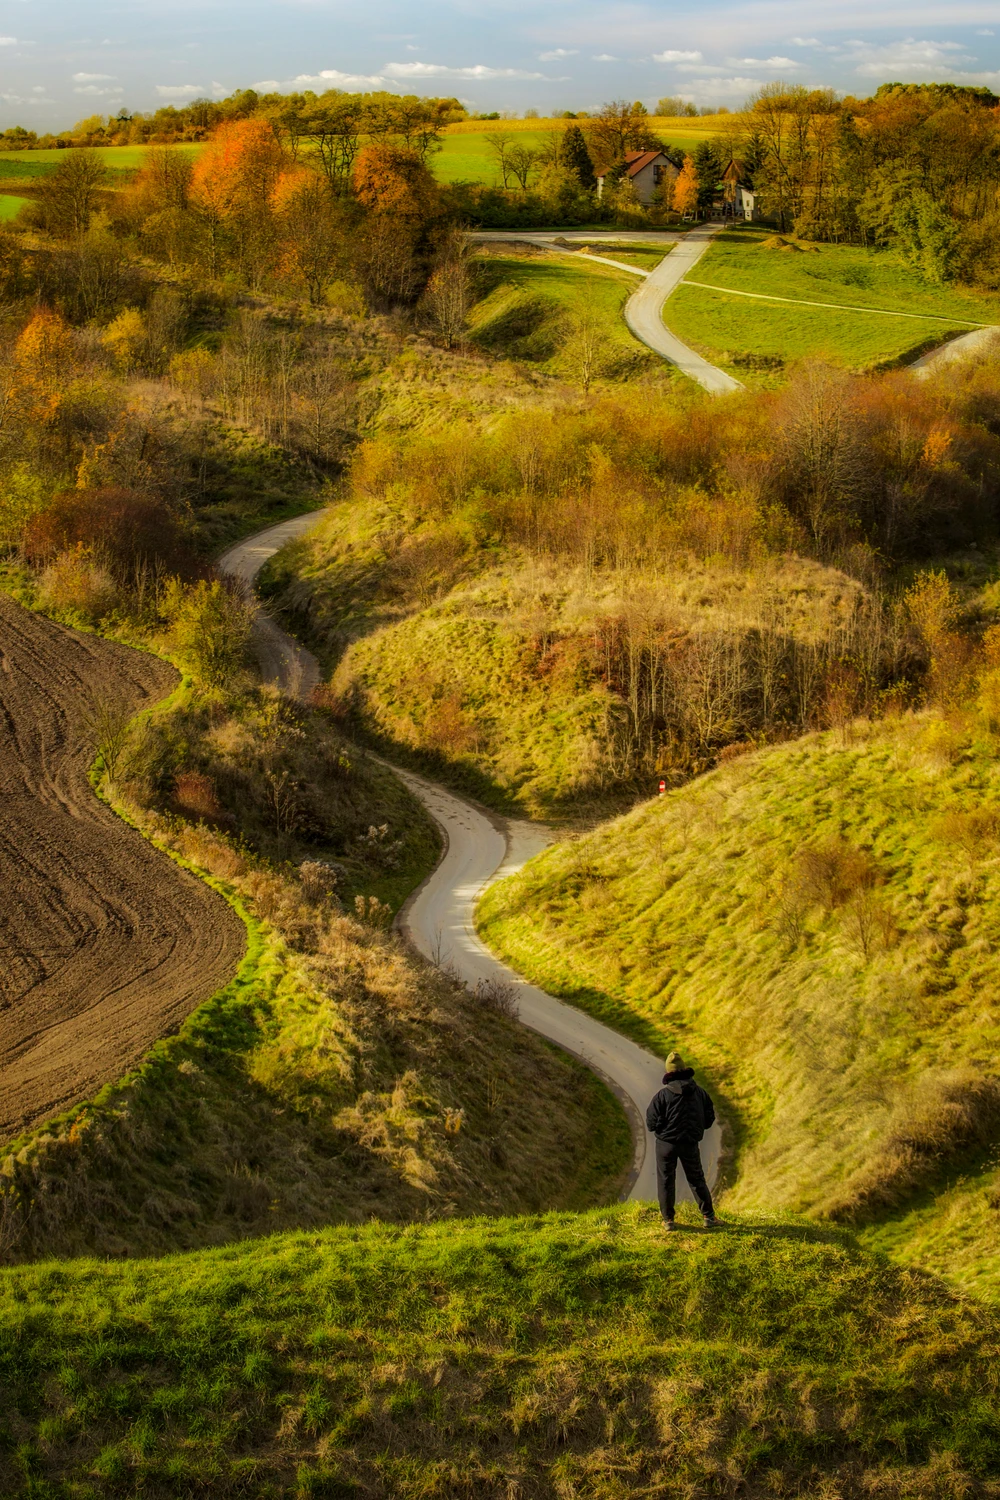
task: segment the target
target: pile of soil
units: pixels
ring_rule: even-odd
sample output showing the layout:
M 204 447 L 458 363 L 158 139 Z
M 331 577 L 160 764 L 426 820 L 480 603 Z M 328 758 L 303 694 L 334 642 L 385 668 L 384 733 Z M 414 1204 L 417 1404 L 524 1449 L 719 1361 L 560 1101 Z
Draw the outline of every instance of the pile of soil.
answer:
M 167 695 L 177 678 L 172 668 L 151 656 L 64 628 L 0 595 L 0 975 L 0 1139 L 4 1140 L 80 1100 L 133 1065 L 156 1039 L 176 1029 L 187 1014 L 231 978 L 245 948 L 245 930 L 233 911 L 209 887 L 171 862 L 97 799 L 86 776 L 95 751 L 86 726 L 96 700 L 114 695 L 138 709 Z

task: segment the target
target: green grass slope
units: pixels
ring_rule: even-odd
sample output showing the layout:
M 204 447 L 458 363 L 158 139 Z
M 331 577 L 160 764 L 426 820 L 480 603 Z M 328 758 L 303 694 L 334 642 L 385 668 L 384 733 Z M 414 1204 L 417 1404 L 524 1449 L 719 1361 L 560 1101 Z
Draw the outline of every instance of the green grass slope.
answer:
M 665 1244 L 653 1209 L 630 1207 L 588 1215 L 401 1229 L 380 1226 L 274 1238 L 230 1249 L 123 1266 L 90 1262 L 50 1264 L 8 1272 L 0 1288 L 0 1487 L 4 1495 L 64 1500 L 194 1496 L 315 1497 L 584 1497 L 607 1500 L 667 1493 L 924 1497 L 996 1496 L 1000 1477 L 998 1321 L 988 1310 L 955 1298 L 933 1279 L 890 1267 L 836 1238 L 827 1242 L 794 1225 L 741 1222 L 714 1237 L 694 1229 Z
M 775 364 L 817 355 L 859 370 L 903 359 L 976 323 L 1000 322 L 1000 300 L 948 286 L 929 283 L 896 253 L 843 245 L 814 245 L 785 240 L 764 230 L 738 229 L 718 238 L 688 278 L 701 286 L 683 283 L 665 305 L 664 318 L 670 329 L 723 364 L 740 366 L 764 356 Z M 825 308 L 764 301 L 707 290 L 704 286 L 833 305 Z M 880 315 L 888 312 L 907 313 L 907 318 Z
M 547 373 L 572 380 L 580 378 L 580 358 L 574 347 L 575 326 L 585 312 L 594 320 L 600 341 L 594 375 L 606 378 L 626 378 L 630 375 L 661 372 L 664 364 L 632 336 L 623 318 L 623 306 L 640 281 L 627 272 L 585 260 L 574 261 L 567 256 L 543 255 L 529 249 L 523 253 L 485 254 L 477 263 L 479 296 L 468 318 L 468 335 L 473 345 L 484 351 L 536 365 Z
M 752 754 L 575 841 L 558 845 L 486 895 L 479 910 L 482 936 L 525 976 L 659 1049 L 673 1044 L 691 1057 L 721 1098 L 740 1150 L 731 1204 L 749 1208 L 778 1207 L 865 1225 L 892 1253 L 921 1260 L 992 1296 L 1000 1295 L 1000 1181 L 995 1154 L 1000 1135 L 1000 1009 L 996 1001 L 1000 923 L 1000 775 L 995 738 L 982 730 L 966 733 L 935 719 L 905 718 L 858 731 L 846 743 L 832 733 Z

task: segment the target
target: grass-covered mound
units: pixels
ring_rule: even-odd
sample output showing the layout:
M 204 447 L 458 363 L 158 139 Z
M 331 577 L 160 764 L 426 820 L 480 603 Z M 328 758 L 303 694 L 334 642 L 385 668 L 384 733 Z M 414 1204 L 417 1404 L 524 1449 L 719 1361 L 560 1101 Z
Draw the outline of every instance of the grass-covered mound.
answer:
M 612 266 L 545 253 L 529 247 L 504 247 L 504 254 L 484 253 L 475 264 L 478 296 L 467 320 L 471 344 L 486 352 L 529 363 L 550 374 L 581 384 L 588 364 L 593 367 L 587 378 L 619 379 L 639 375 L 669 379 L 669 369 L 630 334 L 622 314 L 625 302 L 638 285 L 638 278 Z M 581 341 L 580 320 L 586 314 L 589 337 Z
M 1 1489 L 4 1494 L 44 1497 L 339 1497 L 624 1497 L 667 1493 L 947 1497 L 996 1495 L 1000 1473 L 998 1322 L 989 1311 L 952 1296 L 935 1279 L 891 1267 L 848 1244 L 790 1224 L 738 1222 L 714 1236 L 693 1229 L 666 1243 L 652 1208 L 628 1207 L 589 1215 L 402 1229 L 380 1226 L 274 1238 L 235 1248 L 122 1266 L 84 1262 L 51 1264 L 5 1273 L 0 1296 Z
M 742 1207 L 776 1206 L 855 1223 L 880 1223 L 888 1245 L 992 1293 L 1000 1292 L 1000 1197 L 995 1154 L 1000 1135 L 998 944 L 1000 937 L 1000 781 L 996 737 L 981 726 L 908 716 L 855 730 L 846 740 L 835 732 L 751 754 L 580 839 L 556 846 L 486 895 L 479 911 L 483 937 L 527 977 L 659 1048 L 671 1042 L 691 1056 L 719 1092 L 742 1149 L 732 1202 Z

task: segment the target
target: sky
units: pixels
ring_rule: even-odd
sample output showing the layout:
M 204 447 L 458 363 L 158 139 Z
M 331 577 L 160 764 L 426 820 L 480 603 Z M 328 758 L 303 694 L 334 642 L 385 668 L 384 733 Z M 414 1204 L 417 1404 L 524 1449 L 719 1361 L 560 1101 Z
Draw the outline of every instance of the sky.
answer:
M 474 111 L 594 109 L 612 98 L 642 99 L 650 108 L 663 95 L 679 95 L 697 104 L 738 106 L 762 82 L 778 79 L 866 95 L 884 81 L 950 81 L 988 85 L 1000 94 L 1000 3 L 990 0 L 814 0 L 807 6 L 799 0 L 609 0 L 419 0 L 156 0 L 0 0 L 0 127 L 18 123 L 38 131 L 65 128 L 89 114 L 148 110 L 198 97 L 222 97 L 238 88 L 369 90 L 457 96 Z

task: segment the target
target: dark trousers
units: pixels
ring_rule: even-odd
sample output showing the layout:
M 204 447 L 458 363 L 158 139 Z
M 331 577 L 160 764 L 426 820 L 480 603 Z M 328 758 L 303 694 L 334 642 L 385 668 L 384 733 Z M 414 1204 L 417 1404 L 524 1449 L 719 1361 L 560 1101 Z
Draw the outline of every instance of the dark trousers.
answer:
M 676 1167 L 679 1160 L 683 1168 L 687 1181 L 703 1215 L 707 1217 L 714 1217 L 713 1203 L 702 1166 L 698 1142 L 693 1141 L 663 1142 L 657 1138 L 655 1142 L 655 1152 L 659 1206 L 664 1220 L 673 1221 L 675 1212 Z

